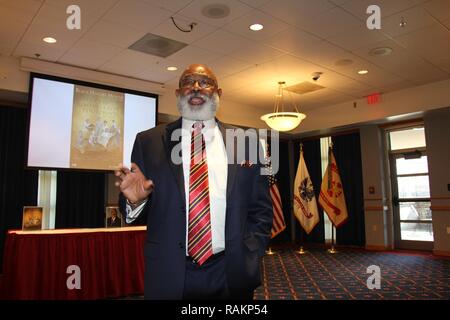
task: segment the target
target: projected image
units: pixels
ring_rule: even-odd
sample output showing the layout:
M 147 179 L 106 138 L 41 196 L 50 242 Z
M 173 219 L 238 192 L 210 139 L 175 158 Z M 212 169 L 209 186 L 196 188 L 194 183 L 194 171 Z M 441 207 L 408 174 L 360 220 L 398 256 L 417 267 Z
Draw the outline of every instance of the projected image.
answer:
M 70 167 L 83 169 L 87 168 L 100 169 L 114 169 L 117 164 L 123 162 L 123 157 L 124 97 L 123 93 L 76 85 L 75 84 L 72 120 L 70 158 Z
M 32 94 L 28 148 L 28 159 L 27 163 L 28 167 L 94 170 L 103 170 L 112 171 L 121 163 L 130 166 L 132 148 L 137 133 L 153 128 L 156 124 L 157 104 L 157 96 L 143 92 L 131 91 L 120 88 L 101 86 L 84 82 L 72 83 L 72 80 L 54 77 L 32 74 Z

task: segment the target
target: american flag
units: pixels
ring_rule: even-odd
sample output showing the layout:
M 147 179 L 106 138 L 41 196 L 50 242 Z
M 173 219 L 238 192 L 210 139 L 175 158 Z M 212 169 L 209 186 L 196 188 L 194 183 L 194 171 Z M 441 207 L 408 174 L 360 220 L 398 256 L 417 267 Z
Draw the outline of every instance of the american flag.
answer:
M 271 238 L 273 238 L 281 232 L 286 228 L 286 226 L 282 209 L 281 197 L 277 186 L 275 177 L 273 174 L 271 163 L 270 165 L 270 161 L 268 164 L 269 176 L 268 175 L 269 181 L 270 194 L 271 198 L 273 207 L 273 224 L 271 234 Z

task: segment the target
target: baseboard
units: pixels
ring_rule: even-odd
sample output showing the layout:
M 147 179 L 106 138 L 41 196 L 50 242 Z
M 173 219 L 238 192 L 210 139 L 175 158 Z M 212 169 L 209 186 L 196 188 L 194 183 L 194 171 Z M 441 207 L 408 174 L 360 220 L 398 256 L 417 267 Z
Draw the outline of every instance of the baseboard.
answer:
M 433 250 L 433 254 L 439 256 L 450 256 L 450 251 L 443 251 L 437 250 Z
M 365 248 L 366 250 L 377 251 L 385 251 L 389 249 L 383 245 L 366 245 Z

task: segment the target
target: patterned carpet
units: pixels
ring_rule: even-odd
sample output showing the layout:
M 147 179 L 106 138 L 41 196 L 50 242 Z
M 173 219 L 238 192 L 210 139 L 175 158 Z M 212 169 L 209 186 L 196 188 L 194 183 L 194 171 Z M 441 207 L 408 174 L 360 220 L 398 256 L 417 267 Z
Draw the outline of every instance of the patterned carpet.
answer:
M 263 263 L 263 285 L 256 290 L 254 298 L 258 300 L 398 300 L 420 299 L 431 300 L 450 300 L 450 259 L 436 257 L 429 255 L 382 252 L 370 252 L 361 250 L 341 249 L 335 254 L 331 254 L 323 249 L 310 249 L 307 254 L 299 255 L 292 249 L 280 249 L 273 255 L 265 255 Z M 366 282 L 373 273 L 366 273 L 367 268 L 372 265 L 379 266 L 381 274 L 380 289 L 369 290 Z

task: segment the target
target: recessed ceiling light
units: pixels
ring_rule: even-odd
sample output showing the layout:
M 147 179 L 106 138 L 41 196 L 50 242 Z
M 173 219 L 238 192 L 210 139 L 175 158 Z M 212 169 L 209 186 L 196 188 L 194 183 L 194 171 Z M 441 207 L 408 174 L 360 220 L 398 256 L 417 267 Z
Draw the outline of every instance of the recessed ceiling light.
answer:
M 57 40 L 55 38 L 51 37 L 47 37 L 43 38 L 43 40 L 44 42 L 52 44 L 57 42 Z
M 358 74 L 363 75 L 367 74 L 369 71 L 367 70 L 360 70 L 359 69 Z
M 178 69 L 178 68 L 174 66 L 171 66 L 167 67 L 167 70 L 170 71 L 177 71 Z
M 375 48 L 371 50 L 370 50 L 369 54 L 373 56 L 385 56 L 390 55 L 393 51 L 393 49 L 389 47 L 378 47 L 380 48 Z
M 253 24 L 249 26 L 250 30 L 255 31 L 259 31 L 263 29 L 265 27 L 261 24 L 255 23 L 257 24 Z

